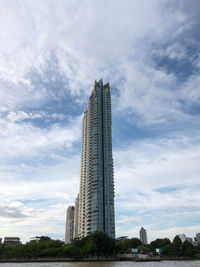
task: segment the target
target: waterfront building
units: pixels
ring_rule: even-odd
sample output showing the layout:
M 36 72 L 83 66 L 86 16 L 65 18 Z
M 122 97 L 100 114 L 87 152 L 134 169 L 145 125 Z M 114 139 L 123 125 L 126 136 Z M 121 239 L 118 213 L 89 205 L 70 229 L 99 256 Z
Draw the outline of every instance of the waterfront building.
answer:
M 72 242 L 73 238 L 74 226 L 74 210 L 75 210 L 74 206 L 69 206 L 67 210 L 66 221 L 66 225 L 65 240 L 65 244 L 73 243 Z
M 15 245 L 20 244 L 21 244 L 20 239 L 19 237 L 5 237 L 4 240 L 4 244 L 6 247 Z
M 115 238 L 115 227 L 114 204 L 114 184 L 113 169 L 112 146 L 111 98 L 109 82 L 104 85 L 102 79 L 98 82 L 95 81 L 94 88 L 88 102 L 88 107 L 84 114 L 82 126 L 81 173 L 80 181 L 79 204 L 79 220 L 78 233 L 79 237 L 85 236 L 94 231 L 101 231 L 106 233 L 111 237 Z
M 147 231 L 142 227 L 139 232 L 140 240 L 142 243 L 142 244 L 146 245 L 147 243 Z

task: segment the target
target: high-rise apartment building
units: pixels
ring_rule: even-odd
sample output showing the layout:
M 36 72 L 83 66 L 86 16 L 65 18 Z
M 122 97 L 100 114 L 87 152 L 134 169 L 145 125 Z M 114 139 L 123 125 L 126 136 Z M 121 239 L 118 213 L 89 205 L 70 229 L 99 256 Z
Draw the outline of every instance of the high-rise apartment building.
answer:
M 75 204 L 74 219 L 74 229 L 73 238 L 78 238 L 78 233 L 79 217 L 79 194 L 78 194 L 76 199 L 75 200 Z
M 142 227 L 139 232 L 140 238 L 140 242 L 141 240 L 142 244 L 146 245 L 147 243 L 147 234 L 146 230 Z
M 74 213 L 75 209 L 74 206 L 69 206 L 67 210 L 66 221 L 66 225 L 65 240 L 65 244 L 67 244 L 71 243 L 74 237 L 73 235 L 74 229 Z
M 88 138 L 87 134 L 88 130 L 88 113 L 87 108 L 85 112 L 84 111 L 84 116 L 82 122 L 82 135 L 81 154 L 81 161 L 80 180 L 80 185 L 79 200 L 79 204 L 78 229 L 78 238 L 82 238 L 82 237 L 86 236 L 86 232 L 85 228 L 86 224 L 86 180 L 86 174 L 87 154 L 87 142 Z
M 114 204 L 114 188 L 113 165 L 112 151 L 111 106 L 111 99 L 109 83 L 103 85 L 102 79 L 98 82 L 95 81 L 94 88 L 88 102 L 88 107 L 85 111 L 82 126 L 82 140 L 81 163 L 81 173 L 79 199 L 79 212 L 78 237 L 83 237 L 94 231 L 102 231 L 107 233 L 111 237 L 115 238 L 115 227 Z

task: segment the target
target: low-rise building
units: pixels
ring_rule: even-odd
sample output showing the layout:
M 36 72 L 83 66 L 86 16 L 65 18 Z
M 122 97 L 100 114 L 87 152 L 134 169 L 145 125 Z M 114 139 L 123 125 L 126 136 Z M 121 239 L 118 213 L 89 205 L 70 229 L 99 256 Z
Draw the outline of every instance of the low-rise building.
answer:
M 128 236 L 121 236 L 115 239 L 117 243 L 123 242 L 123 241 L 128 239 Z
M 40 241 L 41 237 L 37 236 L 33 237 L 30 238 L 30 243 L 38 243 Z
M 21 244 L 20 239 L 19 237 L 5 237 L 4 240 L 4 245 L 7 246 L 11 246 L 19 244 Z

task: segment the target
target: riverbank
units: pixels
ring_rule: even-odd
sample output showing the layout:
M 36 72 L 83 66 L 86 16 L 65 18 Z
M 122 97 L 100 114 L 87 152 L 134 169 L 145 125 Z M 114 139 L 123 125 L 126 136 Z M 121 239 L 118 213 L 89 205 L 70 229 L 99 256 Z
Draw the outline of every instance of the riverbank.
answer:
M 18 258 L 6 259 L 4 258 L 0 259 L 0 263 L 8 263 L 15 262 L 13 263 L 28 262 L 85 262 L 90 261 L 88 262 L 97 261 L 119 261 L 119 259 L 115 257 L 108 257 L 110 258 L 103 257 L 99 257 L 85 258 L 81 259 L 67 258 L 61 257 L 63 258 L 51 257 L 45 257 L 43 258 Z
M 144 262 L 159 261 L 181 261 L 196 260 L 200 260 L 200 258 L 179 257 L 164 257 L 158 258 L 160 257 L 145 258 L 125 257 L 127 258 L 121 257 L 95 257 L 79 259 L 69 258 L 58 258 L 52 257 L 46 258 L 47 257 L 43 258 L 22 258 L 4 259 L 0 259 L 0 263 L 20 263 L 31 262 L 29 263 L 36 262 L 81 262 L 85 262 L 110 261 L 130 261 L 139 262 L 146 261 Z

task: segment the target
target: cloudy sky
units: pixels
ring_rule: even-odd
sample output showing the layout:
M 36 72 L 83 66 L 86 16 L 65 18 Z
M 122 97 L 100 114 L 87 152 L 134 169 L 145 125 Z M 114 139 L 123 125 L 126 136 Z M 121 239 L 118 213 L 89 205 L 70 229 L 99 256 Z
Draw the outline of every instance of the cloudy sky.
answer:
M 138 231 L 142 226 L 147 229 L 149 242 L 159 237 L 173 238 L 175 234 L 182 233 L 192 237 L 200 230 L 200 133 L 200 19 L 199 15 L 200 1 L 196 0 L 116 0 L 57 0 L 33 0 L 0 0 L 0 193 L 0 237 L 9 236 L 20 236 L 24 242 L 34 235 L 48 235 L 54 238 L 64 239 L 66 207 L 72 205 L 79 189 L 81 136 L 81 122 L 95 79 L 110 82 L 112 94 L 113 134 L 113 149 L 115 176 L 116 236 L 127 235 L 131 237 L 138 237 Z

